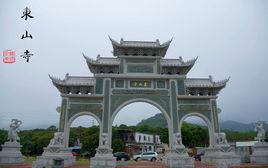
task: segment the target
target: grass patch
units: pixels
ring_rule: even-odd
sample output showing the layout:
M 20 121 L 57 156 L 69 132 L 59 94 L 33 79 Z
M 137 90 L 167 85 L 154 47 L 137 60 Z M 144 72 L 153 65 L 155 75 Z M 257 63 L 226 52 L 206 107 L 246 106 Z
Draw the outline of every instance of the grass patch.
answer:
M 77 160 L 76 161 L 74 165 L 89 165 L 90 161 L 89 163 L 89 159 L 80 158 Z
M 130 164 L 131 163 L 136 162 L 134 161 L 130 161 L 132 160 L 128 161 L 118 161 L 116 162 L 116 166 L 126 166 Z
M 36 157 L 32 157 L 28 156 L 29 157 L 25 157 L 24 162 L 25 163 L 31 163 L 36 160 Z

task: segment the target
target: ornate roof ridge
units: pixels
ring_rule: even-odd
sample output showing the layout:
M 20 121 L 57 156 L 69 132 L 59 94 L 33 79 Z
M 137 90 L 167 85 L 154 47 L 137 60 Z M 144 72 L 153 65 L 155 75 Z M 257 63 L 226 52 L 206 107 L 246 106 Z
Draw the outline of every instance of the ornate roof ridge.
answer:
M 68 78 L 81 78 L 92 79 L 96 79 L 92 76 L 68 76 Z
M 183 64 L 187 66 L 192 65 L 194 65 L 197 59 L 198 59 L 198 55 L 196 58 L 189 60 L 188 59 L 185 63 L 182 59 Z M 182 58 L 182 57 L 181 56 L 181 58 Z
M 49 77 L 52 81 L 54 85 L 60 85 L 64 86 L 73 85 L 94 85 L 95 83 L 95 79 L 94 77 L 80 76 L 69 76 L 69 73 L 66 74 L 64 79 L 61 79 L 57 77 L 55 77 L 49 74 Z M 81 80 L 78 79 L 88 79 L 87 81 Z
M 97 59 L 90 58 L 83 53 L 82 53 L 84 58 L 85 58 L 87 62 L 91 64 L 94 64 L 101 65 L 99 64 L 104 65 L 119 65 L 119 61 L 118 58 L 110 57 L 102 57 L 99 55 L 98 54 Z M 101 60 L 113 60 L 109 62 L 101 62 Z
M 52 80 L 53 84 L 58 84 L 63 85 L 64 84 L 64 80 L 61 80 L 60 78 L 52 76 L 53 75 L 48 74 L 49 78 Z
M 159 60 L 163 63 L 165 63 L 167 64 L 162 66 L 193 66 L 195 63 L 198 57 L 198 55 L 196 58 L 189 60 L 185 61 L 187 62 L 183 61 L 183 60 L 181 56 L 180 55 L 179 59 L 174 58 L 170 59 L 163 59 Z M 170 63 L 168 62 L 169 60 L 172 61 L 179 61 L 179 64 L 178 62 L 176 63 L 172 62 L 174 63 Z
M 227 79 L 222 80 L 215 82 L 214 81 L 214 86 L 217 87 L 222 87 L 226 86 L 227 82 L 231 79 L 230 78 L 229 76 Z
M 128 41 L 124 41 L 122 37 L 120 41 L 121 42 L 118 42 L 109 36 L 108 36 L 112 44 L 113 45 L 121 47 L 143 47 L 148 48 L 146 47 L 151 48 L 162 48 L 169 47 L 170 43 L 172 42 L 173 38 L 172 38 L 166 42 L 165 42 L 161 44 L 159 40 L 157 38 L 156 41 L 137 41 L 139 40 L 135 41 L 136 40 Z M 150 45 L 141 45 L 143 44 L 152 44 Z
M 187 87 L 210 87 L 221 88 L 225 87 L 230 78 L 230 77 L 226 79 L 218 81 L 213 81 L 212 77 L 210 75 L 209 78 L 186 78 L 185 80 Z
M 190 77 L 192 78 L 186 78 L 186 80 L 209 80 L 210 82 L 210 79 L 208 78 L 200 78 L 202 77 L 198 78 L 194 78 Z

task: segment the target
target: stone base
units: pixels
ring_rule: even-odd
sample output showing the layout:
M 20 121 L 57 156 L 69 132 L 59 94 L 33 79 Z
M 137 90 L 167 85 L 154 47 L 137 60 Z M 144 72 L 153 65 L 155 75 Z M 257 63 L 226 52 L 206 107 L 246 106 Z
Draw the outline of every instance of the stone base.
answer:
M 194 168 L 194 159 L 188 156 L 188 155 L 185 148 L 183 148 L 174 150 L 172 149 L 166 150 L 165 155 L 163 159 L 164 163 L 168 165 L 171 168 Z
M 268 142 L 259 142 L 255 144 L 253 148 L 253 153 L 251 157 L 251 161 L 252 163 L 263 164 L 268 164 Z
M 228 147 L 218 147 L 208 148 L 205 150 L 205 154 L 201 159 L 202 163 L 207 164 L 212 164 L 217 166 L 217 168 L 226 168 L 230 166 L 236 166 L 240 165 L 240 156 L 236 154 L 234 148 L 230 147 L 226 146 Z
M 20 153 L 21 146 L 19 142 L 5 142 L 3 146 L 2 144 L 2 151 L 0 153 L 0 165 L 6 165 L 19 164 L 24 162 L 24 156 Z
M 33 162 L 32 167 L 32 168 L 36 168 L 51 167 L 53 164 L 53 159 L 55 159 L 60 158 L 64 160 L 64 167 L 71 166 L 72 166 L 75 161 L 75 157 L 72 154 L 71 150 L 60 146 L 49 146 L 46 148 L 44 148 L 44 151 L 42 155 L 38 157 L 37 156 L 37 160 Z
M 116 159 L 117 158 L 113 157 L 112 151 L 114 150 L 110 149 L 104 147 L 100 147 L 96 149 L 96 155 L 92 158 L 90 160 L 90 168 L 115 168 L 116 166 Z

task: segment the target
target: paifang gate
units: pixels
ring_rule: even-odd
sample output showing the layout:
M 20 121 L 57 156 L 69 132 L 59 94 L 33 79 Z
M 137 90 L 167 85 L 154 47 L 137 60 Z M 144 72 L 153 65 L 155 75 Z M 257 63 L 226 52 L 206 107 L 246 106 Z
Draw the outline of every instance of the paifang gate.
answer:
M 228 79 L 216 82 L 213 81 L 211 75 L 207 78 L 187 78 L 186 76 L 195 63 L 197 58 L 188 61 L 184 61 L 181 56 L 177 59 L 166 59 L 164 58 L 171 42 L 171 40 L 161 44 L 158 40 L 150 42 L 146 41 L 125 41 L 122 39 L 118 42 L 110 38 L 113 49 L 113 57 L 103 57 L 98 55 L 96 59 L 92 59 L 83 54 L 90 71 L 93 73 L 93 77 L 83 76 L 71 76 L 67 73 L 64 79 L 61 79 L 50 76 L 53 83 L 60 92 L 62 99 L 60 113 L 59 131 L 64 133 L 64 141 L 65 147 L 68 147 L 69 131 L 71 123 L 74 119 L 82 115 L 90 115 L 97 119 L 100 124 L 100 147 L 111 149 L 111 145 L 112 123 L 118 111 L 126 105 L 133 102 L 147 102 L 157 107 L 164 115 L 168 123 L 169 135 L 169 146 L 171 148 L 181 143 L 180 132 L 182 122 L 186 117 L 194 115 L 202 118 L 208 125 L 210 140 L 210 146 L 215 146 L 215 133 L 219 132 L 218 117 L 218 110 L 216 101 L 218 92 L 225 87 Z M 97 152 L 104 152 L 109 153 L 110 150 L 103 151 L 99 150 Z

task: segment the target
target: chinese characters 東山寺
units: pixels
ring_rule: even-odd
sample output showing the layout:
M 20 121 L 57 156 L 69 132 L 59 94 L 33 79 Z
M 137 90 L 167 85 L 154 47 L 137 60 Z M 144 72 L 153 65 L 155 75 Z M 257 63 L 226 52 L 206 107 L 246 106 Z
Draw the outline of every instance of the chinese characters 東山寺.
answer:
M 31 15 L 31 11 L 27 6 L 23 11 L 23 15 L 20 17 L 23 18 L 26 20 L 29 18 L 31 19 L 35 17 Z M 26 59 L 26 62 L 29 62 L 29 58 L 34 55 L 32 53 L 31 54 L 29 50 L 26 50 L 23 55 L 20 56 L 25 59 Z M 25 33 L 25 34 L 22 35 L 21 39 L 23 39 L 28 38 L 33 39 L 33 38 L 32 34 L 28 33 L 27 29 Z

